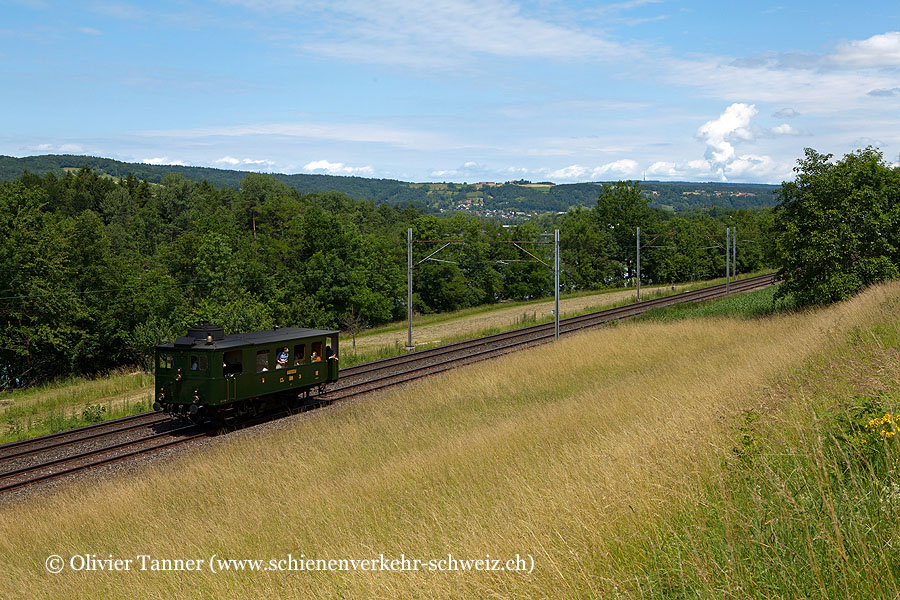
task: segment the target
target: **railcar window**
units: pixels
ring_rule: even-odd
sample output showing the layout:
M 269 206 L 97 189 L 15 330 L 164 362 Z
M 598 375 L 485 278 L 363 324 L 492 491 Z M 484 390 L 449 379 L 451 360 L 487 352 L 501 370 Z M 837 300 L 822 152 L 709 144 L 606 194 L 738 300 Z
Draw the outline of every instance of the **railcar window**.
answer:
M 192 355 L 190 358 L 190 369 L 197 371 L 206 371 L 208 363 L 205 355 L 196 356 Z
M 284 346 L 279 348 L 276 352 L 276 360 L 275 369 L 283 369 L 287 367 L 289 363 L 290 355 L 288 346 Z
M 172 355 L 168 354 L 159 354 L 159 368 L 164 369 L 169 369 L 173 368 L 173 359 Z
M 311 349 L 311 358 L 312 362 L 317 362 L 322 360 L 322 342 L 312 342 Z
M 306 356 L 306 348 L 305 344 L 295 345 L 294 354 L 295 356 L 294 365 L 300 365 L 304 363 Z
M 242 373 L 242 350 L 233 350 L 224 354 L 223 359 L 223 374 L 227 376 L 230 375 L 236 375 Z
M 259 372 L 265 372 L 269 370 L 269 351 L 267 350 L 257 351 L 256 360 L 256 370 L 259 374 Z
M 336 350 L 336 336 L 326 336 L 326 342 L 324 358 L 326 360 L 331 360 L 332 358 L 337 361 Z

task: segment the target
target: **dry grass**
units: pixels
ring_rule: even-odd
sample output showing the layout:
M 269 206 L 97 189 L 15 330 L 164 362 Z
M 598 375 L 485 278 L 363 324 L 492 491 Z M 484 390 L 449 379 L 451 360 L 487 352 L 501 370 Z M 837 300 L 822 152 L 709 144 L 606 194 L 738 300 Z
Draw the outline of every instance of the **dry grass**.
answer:
M 666 519 L 672 508 L 696 498 L 700 484 L 716 471 L 736 415 L 772 401 L 765 385 L 841 341 L 852 328 L 884 319 L 884 303 L 900 294 L 897 284 L 874 289 L 847 303 L 821 311 L 750 321 L 719 319 L 665 323 L 634 323 L 564 339 L 555 344 L 458 370 L 377 397 L 314 414 L 278 431 L 238 439 L 96 485 L 74 485 L 24 506 L 0 508 L 0 559 L 3 565 L 2 597 L 175 597 L 434 598 L 611 597 L 629 581 L 628 540 L 643 541 L 648 527 Z M 405 572 L 152 573 L 44 573 L 44 559 L 52 553 L 66 557 L 81 553 L 130 558 L 143 553 L 162 558 L 281 558 L 289 553 L 316 558 L 364 558 L 380 554 L 423 558 L 534 555 L 534 573 Z

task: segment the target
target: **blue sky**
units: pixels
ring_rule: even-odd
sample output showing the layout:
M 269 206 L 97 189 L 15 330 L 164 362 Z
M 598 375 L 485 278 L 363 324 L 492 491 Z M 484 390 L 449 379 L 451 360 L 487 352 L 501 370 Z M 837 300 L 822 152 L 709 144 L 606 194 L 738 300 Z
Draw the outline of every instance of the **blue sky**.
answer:
M 869 145 L 877 146 L 896 164 L 900 147 L 900 2 L 848 2 L 731 3 L 678 0 L 629 0 L 611 3 L 566 1 L 450 0 L 429 3 L 369 0 L 299 1 L 285 0 L 129 3 L 116 1 L 0 0 L 0 77 L 0 154 L 19 156 L 53 153 L 85 154 L 158 164 L 182 164 L 258 171 L 323 173 L 422 181 L 503 181 L 520 178 L 563 182 L 636 179 L 778 183 L 789 177 L 805 146 L 838 155 Z

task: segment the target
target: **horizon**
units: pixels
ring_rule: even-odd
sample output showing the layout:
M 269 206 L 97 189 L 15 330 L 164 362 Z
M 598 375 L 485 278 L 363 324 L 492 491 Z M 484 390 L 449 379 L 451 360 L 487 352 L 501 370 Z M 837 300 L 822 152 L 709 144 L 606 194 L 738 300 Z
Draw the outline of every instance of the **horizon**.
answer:
M 2 0 L 5 20 L 0 39 L 7 93 L 0 97 L 0 153 L 19 158 L 49 153 L 104 157 L 126 162 L 272 173 L 353 176 L 421 183 L 532 180 L 562 184 L 623 180 L 701 183 L 778 184 L 789 179 L 806 146 L 837 157 L 868 146 L 878 147 L 891 165 L 900 165 L 900 80 L 900 6 L 880 0 L 862 6 L 811 2 L 733 6 L 726 12 L 707 0 L 629 0 L 596 4 L 576 1 L 447 0 L 422 6 L 393 0 L 324 2 L 227 0 L 163 1 L 148 7 L 118 0 L 63 3 L 52 0 Z

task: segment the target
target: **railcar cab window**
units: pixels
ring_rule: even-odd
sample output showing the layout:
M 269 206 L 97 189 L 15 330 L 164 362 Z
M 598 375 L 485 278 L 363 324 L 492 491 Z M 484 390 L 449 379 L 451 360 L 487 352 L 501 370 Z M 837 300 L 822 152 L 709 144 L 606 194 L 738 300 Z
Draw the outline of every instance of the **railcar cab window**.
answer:
M 228 376 L 234 376 L 242 373 L 242 350 L 233 350 L 224 354 L 223 359 L 223 375 Z
M 207 371 L 207 357 L 203 355 L 197 356 L 192 355 L 190 358 L 190 369 L 193 371 Z
M 311 362 L 317 362 L 322 360 L 322 342 L 312 342 Z
M 262 350 L 257 352 L 256 359 L 256 371 L 257 373 L 269 371 L 269 350 Z
M 294 365 L 297 366 L 301 365 L 304 363 L 306 356 L 306 348 L 305 344 L 295 345 L 294 352 Z
M 159 369 L 169 369 L 173 368 L 173 356 L 167 353 L 159 354 Z

